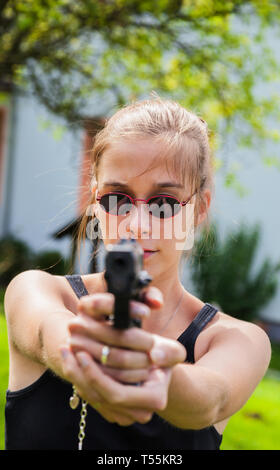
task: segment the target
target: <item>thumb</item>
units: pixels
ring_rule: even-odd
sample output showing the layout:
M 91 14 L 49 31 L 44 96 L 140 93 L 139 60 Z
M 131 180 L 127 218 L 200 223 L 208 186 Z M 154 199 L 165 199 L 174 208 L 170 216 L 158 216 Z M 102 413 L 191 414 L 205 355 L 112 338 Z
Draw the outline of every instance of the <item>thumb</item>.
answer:
M 152 363 L 160 367 L 171 367 L 186 360 L 186 349 L 179 341 L 170 339 L 156 335 L 154 335 L 154 344 L 152 348 L 149 353 L 149 356 Z
M 162 308 L 164 301 L 162 292 L 156 287 L 154 286 L 149 286 L 141 291 L 140 297 L 140 301 L 147 304 L 149 307 L 154 308 Z

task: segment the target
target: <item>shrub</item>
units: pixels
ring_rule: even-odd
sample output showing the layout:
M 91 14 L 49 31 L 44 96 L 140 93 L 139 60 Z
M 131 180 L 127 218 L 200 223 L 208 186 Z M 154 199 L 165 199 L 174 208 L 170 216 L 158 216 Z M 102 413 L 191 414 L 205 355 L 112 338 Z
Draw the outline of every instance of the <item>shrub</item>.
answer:
M 280 263 L 273 264 L 267 257 L 257 271 L 254 268 L 254 263 L 260 238 L 260 228 L 258 224 L 250 228 L 243 223 L 235 233 L 229 233 L 222 244 L 218 232 L 217 224 L 212 223 L 208 234 L 204 229 L 199 240 L 195 243 L 193 260 L 190 266 L 192 280 L 198 296 L 205 301 L 218 304 L 221 309 L 232 316 L 249 321 L 257 319 L 261 310 L 275 295 L 277 287 L 277 273 L 280 268 Z
M 32 262 L 33 254 L 31 250 L 26 243 L 12 236 L 4 238 L 0 240 L 0 287 L 6 287 L 13 277 L 25 270 L 30 269 Z
M 70 259 L 65 258 L 57 251 L 52 250 L 34 253 L 26 243 L 12 236 L 8 236 L 0 240 L 0 288 L 5 289 L 11 280 L 19 273 L 31 269 L 39 269 L 44 270 L 52 274 L 63 275 L 69 271 L 70 267 Z
M 35 255 L 32 264 L 32 269 L 38 269 L 46 271 L 51 274 L 60 275 L 64 275 L 68 270 L 68 260 L 63 257 L 58 251 L 45 251 Z

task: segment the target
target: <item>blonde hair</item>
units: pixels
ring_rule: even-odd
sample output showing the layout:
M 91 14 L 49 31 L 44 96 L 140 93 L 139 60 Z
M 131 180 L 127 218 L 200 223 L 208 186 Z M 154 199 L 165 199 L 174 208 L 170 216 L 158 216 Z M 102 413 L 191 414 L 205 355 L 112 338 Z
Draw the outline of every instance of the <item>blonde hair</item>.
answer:
M 105 150 L 116 142 L 122 141 L 126 139 L 144 138 L 148 137 L 163 144 L 165 160 L 168 171 L 168 163 L 180 181 L 192 194 L 196 191 L 196 199 L 194 211 L 194 225 L 197 226 L 197 218 L 200 204 L 205 204 L 203 197 L 203 189 L 208 188 L 213 192 L 213 168 L 209 140 L 209 134 L 206 122 L 194 113 L 187 110 L 175 101 L 156 98 L 138 101 L 123 107 L 107 120 L 102 130 L 96 134 L 93 147 L 91 152 L 92 176 L 93 183 L 98 182 L 98 173 L 101 160 Z M 87 223 L 95 216 L 86 209 L 81 219 L 77 239 L 77 247 L 80 259 L 80 247 L 81 241 L 85 242 Z M 92 207 L 95 203 L 95 194 L 91 193 L 88 203 L 88 207 Z M 208 226 L 208 217 L 205 222 Z

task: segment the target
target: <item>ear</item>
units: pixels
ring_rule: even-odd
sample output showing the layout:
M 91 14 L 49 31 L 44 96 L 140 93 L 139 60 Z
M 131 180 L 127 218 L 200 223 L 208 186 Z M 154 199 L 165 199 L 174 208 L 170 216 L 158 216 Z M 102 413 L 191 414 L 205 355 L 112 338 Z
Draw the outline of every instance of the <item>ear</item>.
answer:
M 93 181 L 90 186 L 91 198 L 92 203 L 90 205 L 87 210 L 88 215 L 93 216 L 91 215 L 95 215 L 98 208 L 98 204 L 96 204 L 96 201 L 97 185 L 96 181 Z
M 197 214 L 197 225 L 199 225 L 206 219 L 209 209 L 211 202 L 212 197 L 211 192 L 209 189 L 205 189 L 202 193 L 201 198 L 203 199 L 199 201 L 199 206 Z

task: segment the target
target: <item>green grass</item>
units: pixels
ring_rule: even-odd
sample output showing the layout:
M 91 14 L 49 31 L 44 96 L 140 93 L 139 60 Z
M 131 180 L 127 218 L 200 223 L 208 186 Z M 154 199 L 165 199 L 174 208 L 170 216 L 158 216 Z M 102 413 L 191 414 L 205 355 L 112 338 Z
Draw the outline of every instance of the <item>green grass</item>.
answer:
M 226 450 L 280 450 L 280 380 L 272 375 L 268 373 L 265 378 L 261 381 L 251 397 L 242 409 L 231 418 L 225 430 L 222 443 L 221 449 Z
M 0 365 L 0 450 L 4 450 L 4 417 L 5 395 L 8 384 L 8 377 L 9 363 L 8 352 L 7 333 L 5 317 L 2 313 L 3 309 L 2 305 L 0 303 L 0 356 L 1 360 Z
M 231 418 L 223 435 L 222 450 L 280 450 L 280 387 L 279 372 L 275 376 L 270 370 L 260 383 L 251 397 L 242 409 Z M 0 301 L 0 355 L 1 359 L 0 368 L 0 450 L 4 450 L 4 415 L 5 397 L 8 381 L 8 353 L 7 334 L 5 318 L 3 314 L 3 306 Z M 279 370 L 280 358 L 280 347 L 273 347 L 272 365 Z

